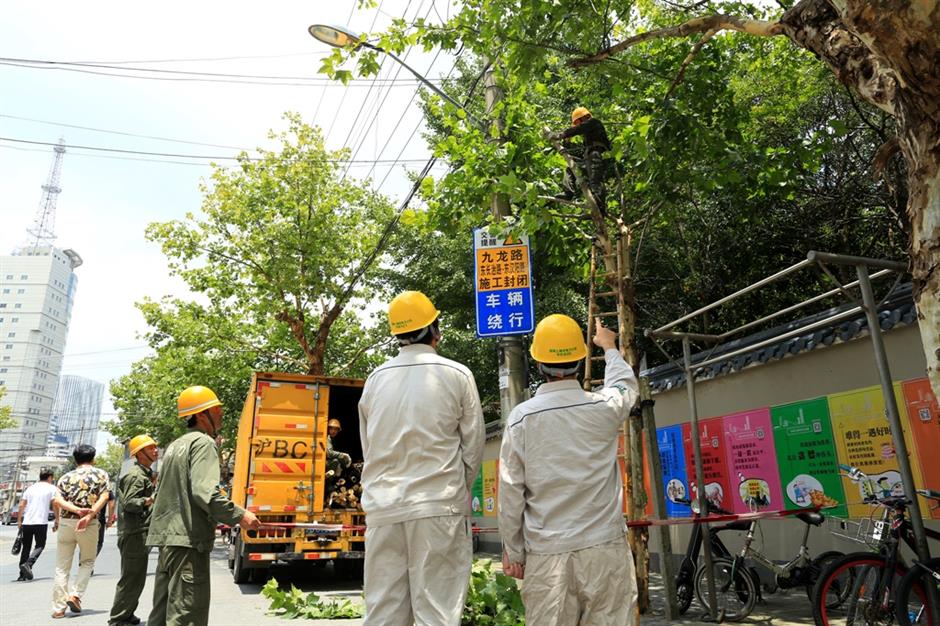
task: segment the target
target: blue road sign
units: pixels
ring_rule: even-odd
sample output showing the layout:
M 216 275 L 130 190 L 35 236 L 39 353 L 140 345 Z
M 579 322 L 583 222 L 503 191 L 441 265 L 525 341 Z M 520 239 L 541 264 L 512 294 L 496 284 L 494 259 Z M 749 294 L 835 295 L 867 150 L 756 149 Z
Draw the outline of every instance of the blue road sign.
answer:
M 530 333 L 534 330 L 535 322 L 532 288 L 529 241 L 526 235 L 516 238 L 497 237 L 490 234 L 486 229 L 474 229 L 474 250 L 477 336 L 488 337 Z

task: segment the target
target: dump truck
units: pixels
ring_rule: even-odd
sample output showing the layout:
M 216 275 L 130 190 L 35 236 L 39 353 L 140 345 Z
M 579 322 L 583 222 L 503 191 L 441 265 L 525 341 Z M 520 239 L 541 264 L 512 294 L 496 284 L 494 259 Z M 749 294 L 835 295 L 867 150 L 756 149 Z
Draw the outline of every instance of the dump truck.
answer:
M 258 531 L 238 528 L 232 530 L 229 551 L 229 565 L 236 583 L 248 583 L 276 563 L 323 563 L 332 559 L 336 573 L 345 576 L 361 576 L 364 554 L 364 514 L 361 510 L 332 508 L 325 492 L 328 480 L 326 464 L 328 419 L 336 418 L 342 425 L 342 432 L 332 441 L 335 449 L 349 454 L 355 463 L 363 458 L 359 433 L 358 407 L 364 380 L 268 372 L 254 373 L 239 422 L 231 489 L 233 501 L 256 514 L 263 524 L 272 524 Z

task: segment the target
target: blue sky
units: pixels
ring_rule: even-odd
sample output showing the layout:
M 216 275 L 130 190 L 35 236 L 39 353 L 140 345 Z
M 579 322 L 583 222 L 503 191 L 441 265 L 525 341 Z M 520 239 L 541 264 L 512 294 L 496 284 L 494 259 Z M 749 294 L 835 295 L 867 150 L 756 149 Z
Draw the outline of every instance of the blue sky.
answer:
M 281 114 L 289 109 L 329 131 L 329 148 L 360 145 L 357 160 L 375 159 L 387 141 L 382 159 L 394 159 L 404 147 L 403 159 L 423 159 L 430 153 L 415 128 L 421 123 L 420 111 L 409 101 L 416 88 L 404 70 L 376 116 L 373 112 L 386 91 L 363 84 L 283 86 L 120 78 L 53 69 L 27 68 L 0 63 L 0 137 L 51 143 L 63 136 L 68 144 L 153 152 L 231 156 L 235 149 L 169 142 L 77 129 L 19 118 L 249 149 L 268 145 L 267 130 L 283 128 Z M 352 0 L 302 2 L 167 2 L 149 5 L 120 2 L 29 2 L 18 0 L 5 3 L 0 30 L 0 58 L 64 62 L 91 62 L 168 70 L 323 79 L 316 71 L 328 49 L 306 33 L 310 23 L 350 24 L 355 32 L 383 28 L 393 16 L 446 14 L 446 0 L 386 0 L 376 9 L 354 10 Z M 200 180 L 211 171 L 204 163 L 188 165 L 104 157 L 108 154 L 71 148 L 65 156 L 56 222 L 57 246 L 75 249 L 84 258 L 62 371 L 106 382 L 128 371 L 131 362 L 147 353 L 136 335 L 145 329 L 133 303 L 146 296 L 187 295 L 180 282 L 169 277 L 161 252 L 142 236 L 147 223 L 181 218 L 201 205 Z M 52 161 L 52 147 L 0 140 L 0 250 L 6 253 L 25 241 L 25 230 L 33 220 Z M 377 165 L 375 186 L 392 169 L 381 191 L 398 200 L 410 186 L 403 166 Z M 454 61 L 442 54 L 432 66 L 433 56 L 414 50 L 406 60 L 428 76 L 446 75 Z M 380 76 L 393 78 L 399 67 L 387 61 Z M 370 167 L 353 166 L 350 176 L 364 176 Z M 417 170 L 421 164 L 408 161 L 405 166 Z M 140 155 L 130 158 L 174 160 Z M 195 62 L 223 57 L 252 57 Z M 107 402 L 105 420 L 114 409 Z M 391 130 L 405 113 L 395 134 Z M 364 110 L 353 127 L 357 111 Z

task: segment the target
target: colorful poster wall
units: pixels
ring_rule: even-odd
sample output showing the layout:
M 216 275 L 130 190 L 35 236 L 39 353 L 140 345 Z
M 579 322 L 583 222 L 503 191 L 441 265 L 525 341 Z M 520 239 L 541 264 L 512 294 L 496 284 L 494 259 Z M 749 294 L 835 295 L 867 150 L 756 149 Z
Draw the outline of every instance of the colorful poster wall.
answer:
M 482 471 L 478 473 L 471 490 L 471 515 L 474 517 L 483 517 L 483 477 Z
M 763 408 L 725 416 L 722 420 L 724 431 L 729 478 L 732 486 L 730 497 L 734 512 L 741 513 L 757 510 L 778 510 L 784 508 L 769 408 Z
M 664 491 L 666 498 L 666 512 L 668 517 L 689 517 L 692 513 L 688 506 L 675 503 L 677 498 L 687 499 L 689 495 L 689 482 L 686 465 L 686 456 L 683 445 L 682 425 L 675 425 L 657 429 L 657 438 L 663 473 Z
M 493 517 L 497 515 L 497 493 L 498 473 L 497 468 L 498 460 L 483 461 L 482 468 L 483 516 L 486 517 Z
M 771 407 L 770 412 L 781 485 L 784 495 L 783 509 L 818 506 L 827 508 L 826 514 L 845 518 L 848 512 L 839 471 L 829 412 L 829 405 L 826 397 Z
M 880 385 L 867 388 L 828 396 L 831 420 L 840 463 L 858 468 L 870 477 L 871 481 L 859 484 L 843 476 L 843 487 L 848 501 L 849 517 L 869 517 L 872 507 L 864 503 L 864 499 L 873 494 L 883 497 L 904 495 L 904 490 L 891 431 L 885 413 L 884 401 Z M 895 392 L 902 424 L 908 423 L 906 406 L 902 396 L 900 384 L 895 384 Z M 915 483 L 921 484 L 919 464 L 912 458 L 912 467 Z M 909 451 L 914 456 L 914 448 L 907 431 L 906 438 Z
M 699 420 L 699 439 L 701 443 L 701 449 L 706 498 L 715 505 L 730 511 L 732 506 L 732 482 L 728 477 L 726 446 L 723 430 L 722 417 Z M 683 444 L 689 476 L 689 490 L 693 499 L 698 497 L 695 476 L 694 452 L 691 423 L 682 424 Z
M 923 486 L 940 492 L 940 462 L 932 455 L 940 453 L 940 407 L 927 378 L 903 382 L 902 388 L 909 419 L 911 438 L 915 444 L 923 481 Z M 921 509 L 926 518 L 930 510 L 930 516 L 940 520 L 940 509 L 925 504 L 925 500 L 921 498 Z

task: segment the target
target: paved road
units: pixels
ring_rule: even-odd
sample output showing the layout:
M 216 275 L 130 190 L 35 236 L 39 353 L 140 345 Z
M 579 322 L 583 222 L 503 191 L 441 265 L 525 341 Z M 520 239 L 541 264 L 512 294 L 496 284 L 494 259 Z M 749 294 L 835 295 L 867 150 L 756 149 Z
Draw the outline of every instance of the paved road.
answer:
M 119 572 L 119 558 L 114 530 L 109 531 L 93 577 L 83 600 L 84 611 L 79 615 L 70 615 L 67 620 L 51 620 L 51 590 L 55 556 L 55 537 L 51 534 L 47 548 L 34 569 L 35 579 L 28 583 L 16 582 L 18 557 L 10 555 L 10 547 L 15 536 L 15 526 L 0 527 L 0 625 L 45 625 L 102 626 L 106 624 Z M 260 584 L 235 585 L 227 566 L 225 548 L 219 543 L 213 553 L 211 568 L 212 607 L 209 624 L 221 626 L 276 626 L 307 625 L 360 626 L 363 620 L 323 620 L 297 622 L 266 615 L 267 600 L 260 596 Z M 812 624 L 810 608 L 805 593 L 795 590 L 786 594 L 779 593 L 768 596 L 743 623 L 783 626 Z M 316 570 L 290 571 L 283 568 L 274 574 L 279 581 L 291 582 L 305 591 L 315 591 L 324 597 L 346 597 L 361 603 L 361 586 L 357 583 L 335 579 L 331 567 Z M 642 626 L 666 626 L 662 608 L 662 587 L 658 578 L 654 575 L 651 588 L 654 611 L 641 619 Z M 138 615 L 145 619 L 150 610 L 156 554 L 152 554 L 147 585 L 142 596 Z M 703 612 L 694 604 L 688 614 L 673 624 L 704 624 L 699 619 Z
M 15 582 L 18 575 L 18 558 L 9 553 L 16 531 L 16 526 L 3 526 L 0 530 L 0 625 L 43 625 L 104 626 L 107 622 L 115 586 L 119 577 L 119 555 L 116 544 L 116 532 L 112 529 L 108 531 L 103 549 L 96 563 L 96 568 L 83 601 L 83 612 L 77 615 L 70 614 L 67 620 L 51 620 L 51 592 L 55 561 L 55 537 L 50 531 L 50 539 L 34 570 L 35 578 L 30 582 Z M 225 550 L 220 542 L 213 553 L 211 569 L 212 605 L 209 624 L 224 626 L 288 626 L 300 623 L 264 615 L 269 602 L 260 595 L 260 584 L 234 585 L 227 565 Z M 323 597 L 345 597 L 361 602 L 361 585 L 356 582 L 335 580 L 330 567 L 302 572 L 280 571 L 275 574 L 279 581 L 292 582 L 305 591 L 315 591 Z M 149 575 L 137 614 L 145 620 L 152 606 L 153 576 L 157 558 L 154 552 L 150 559 Z M 316 620 L 302 623 L 313 625 L 334 625 L 359 626 L 362 620 Z

